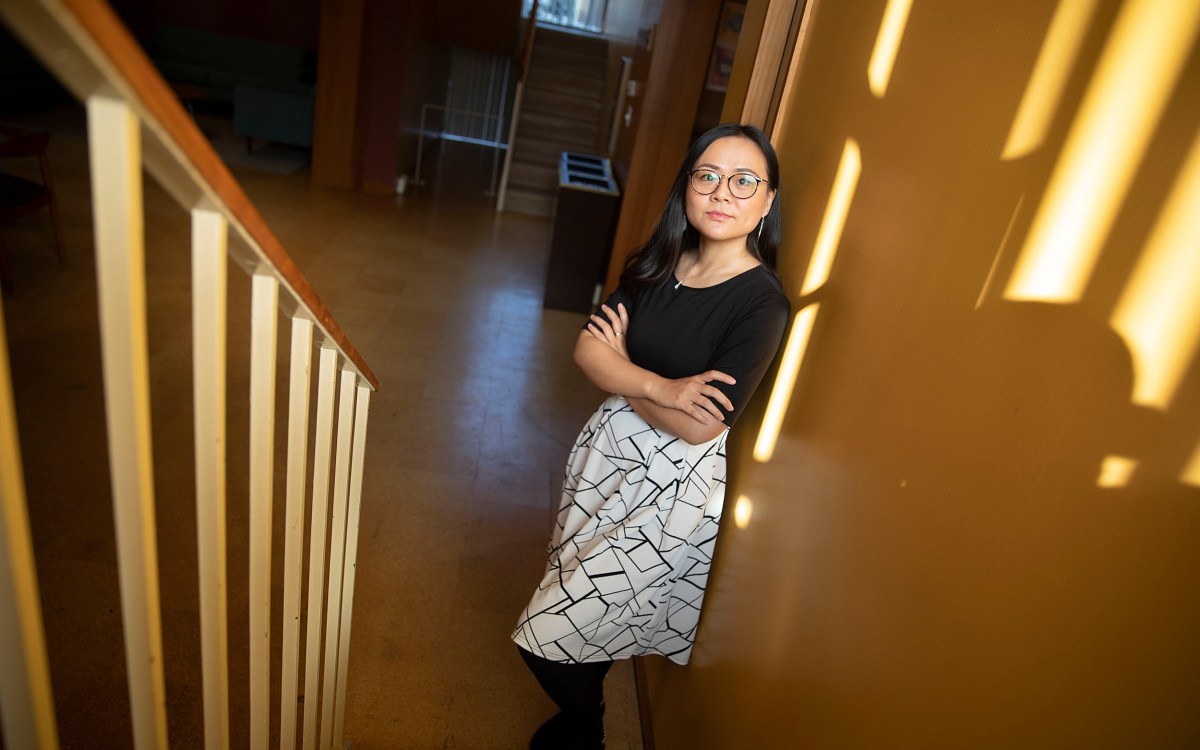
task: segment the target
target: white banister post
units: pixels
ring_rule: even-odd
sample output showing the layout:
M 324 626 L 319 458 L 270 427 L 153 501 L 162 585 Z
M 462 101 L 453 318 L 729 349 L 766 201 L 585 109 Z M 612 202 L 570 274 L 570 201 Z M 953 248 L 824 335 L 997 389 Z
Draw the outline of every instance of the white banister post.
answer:
M 286 501 L 286 524 L 282 626 L 283 635 L 280 719 L 280 750 L 295 750 L 298 678 L 298 656 L 301 607 L 301 581 L 304 541 L 304 521 L 312 350 L 314 325 L 310 319 L 295 316 L 292 321 L 291 366 L 289 384 L 289 408 Z
M 347 674 L 358 544 L 364 458 L 368 416 L 371 391 L 367 385 L 359 385 L 355 415 L 349 495 L 349 506 L 346 539 L 345 566 L 338 660 L 333 741 L 333 748 L 343 747 L 344 735 L 345 701 L 347 682 Z
M 3 312 L 0 306 L 0 714 L 3 718 L 3 738 L 5 747 L 55 750 L 58 742 L 44 631 L 29 522 Z
M 192 212 L 192 279 L 194 423 L 195 442 L 197 535 L 202 655 L 205 749 L 221 750 L 229 745 L 227 591 L 226 562 L 226 415 L 227 223 L 222 213 L 198 208 Z
M 274 451 L 275 371 L 279 281 L 272 275 L 254 274 L 252 285 L 252 315 L 250 393 L 250 464 L 249 491 L 250 513 L 249 606 L 250 634 L 250 747 L 256 750 L 265 750 L 269 742 L 270 712 L 270 584 Z
M 337 675 L 337 648 L 342 592 L 348 486 L 356 374 L 347 366 L 341 372 L 334 482 L 332 496 L 333 504 L 329 559 L 329 577 L 326 610 L 324 664 L 320 742 L 320 748 L 330 748 L 333 725 L 334 693 Z
M 306 642 L 304 696 L 303 750 L 314 750 L 316 741 L 317 712 L 319 703 L 320 645 L 326 562 L 326 542 L 329 482 L 338 353 L 334 349 L 322 347 L 320 354 L 316 422 L 314 445 L 311 526 L 309 553 L 308 602 L 306 620 Z
M 106 412 L 126 658 L 135 746 L 140 750 L 166 747 L 167 738 L 152 468 L 146 310 L 141 145 L 138 121 L 126 103 L 99 95 L 87 99 L 90 162 Z

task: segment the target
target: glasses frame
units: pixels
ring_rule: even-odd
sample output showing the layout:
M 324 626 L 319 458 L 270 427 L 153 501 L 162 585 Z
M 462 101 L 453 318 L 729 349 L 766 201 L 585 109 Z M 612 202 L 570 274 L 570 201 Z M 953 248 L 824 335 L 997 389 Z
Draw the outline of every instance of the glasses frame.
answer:
M 710 195 L 716 192 L 724 180 L 731 196 L 740 200 L 747 200 L 754 197 L 762 184 L 770 185 L 770 181 L 748 172 L 735 172 L 727 175 L 708 168 L 700 168 L 687 172 L 689 187 L 699 195 Z M 755 180 L 755 186 L 750 195 L 742 197 L 735 194 L 728 179 L 734 176 L 746 176 Z M 706 192 L 699 190 L 694 183 L 694 175 L 698 173 L 710 173 L 718 176 L 718 182 L 713 185 L 712 189 Z

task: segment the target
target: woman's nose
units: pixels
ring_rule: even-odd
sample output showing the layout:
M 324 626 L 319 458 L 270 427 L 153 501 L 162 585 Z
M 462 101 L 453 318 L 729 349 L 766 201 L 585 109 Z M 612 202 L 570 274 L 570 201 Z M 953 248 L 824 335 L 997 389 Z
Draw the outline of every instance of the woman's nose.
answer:
M 711 193 L 711 197 L 715 200 L 722 200 L 726 201 L 731 200 L 733 196 L 729 190 L 729 178 L 722 178 L 719 183 L 716 189 Z

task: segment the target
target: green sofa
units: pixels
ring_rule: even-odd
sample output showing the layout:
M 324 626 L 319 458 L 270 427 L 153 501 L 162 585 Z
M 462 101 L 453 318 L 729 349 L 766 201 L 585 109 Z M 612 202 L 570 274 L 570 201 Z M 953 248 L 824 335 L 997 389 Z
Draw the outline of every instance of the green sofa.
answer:
M 311 147 L 316 73 L 315 52 L 303 48 L 166 24 L 161 24 L 155 30 L 151 51 L 152 58 L 167 81 L 203 88 L 207 101 L 232 104 L 235 133 L 248 139 L 258 138 L 298 146 Z

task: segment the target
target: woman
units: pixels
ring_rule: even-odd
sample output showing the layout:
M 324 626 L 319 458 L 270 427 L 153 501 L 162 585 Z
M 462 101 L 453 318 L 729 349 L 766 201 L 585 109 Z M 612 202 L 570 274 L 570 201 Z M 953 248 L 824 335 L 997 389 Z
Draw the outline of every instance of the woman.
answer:
M 694 639 L 724 498 L 726 435 L 775 356 L 791 309 L 773 269 L 780 235 L 778 161 L 769 140 L 755 127 L 726 123 L 698 138 L 683 162 L 650 240 L 627 260 L 618 288 L 581 332 L 574 351 L 575 362 L 598 387 L 612 393 L 584 427 L 570 455 L 547 571 L 512 636 L 537 679 L 562 711 L 535 733 L 530 748 L 603 747 L 603 680 L 613 660 L 652 652 L 686 665 Z

